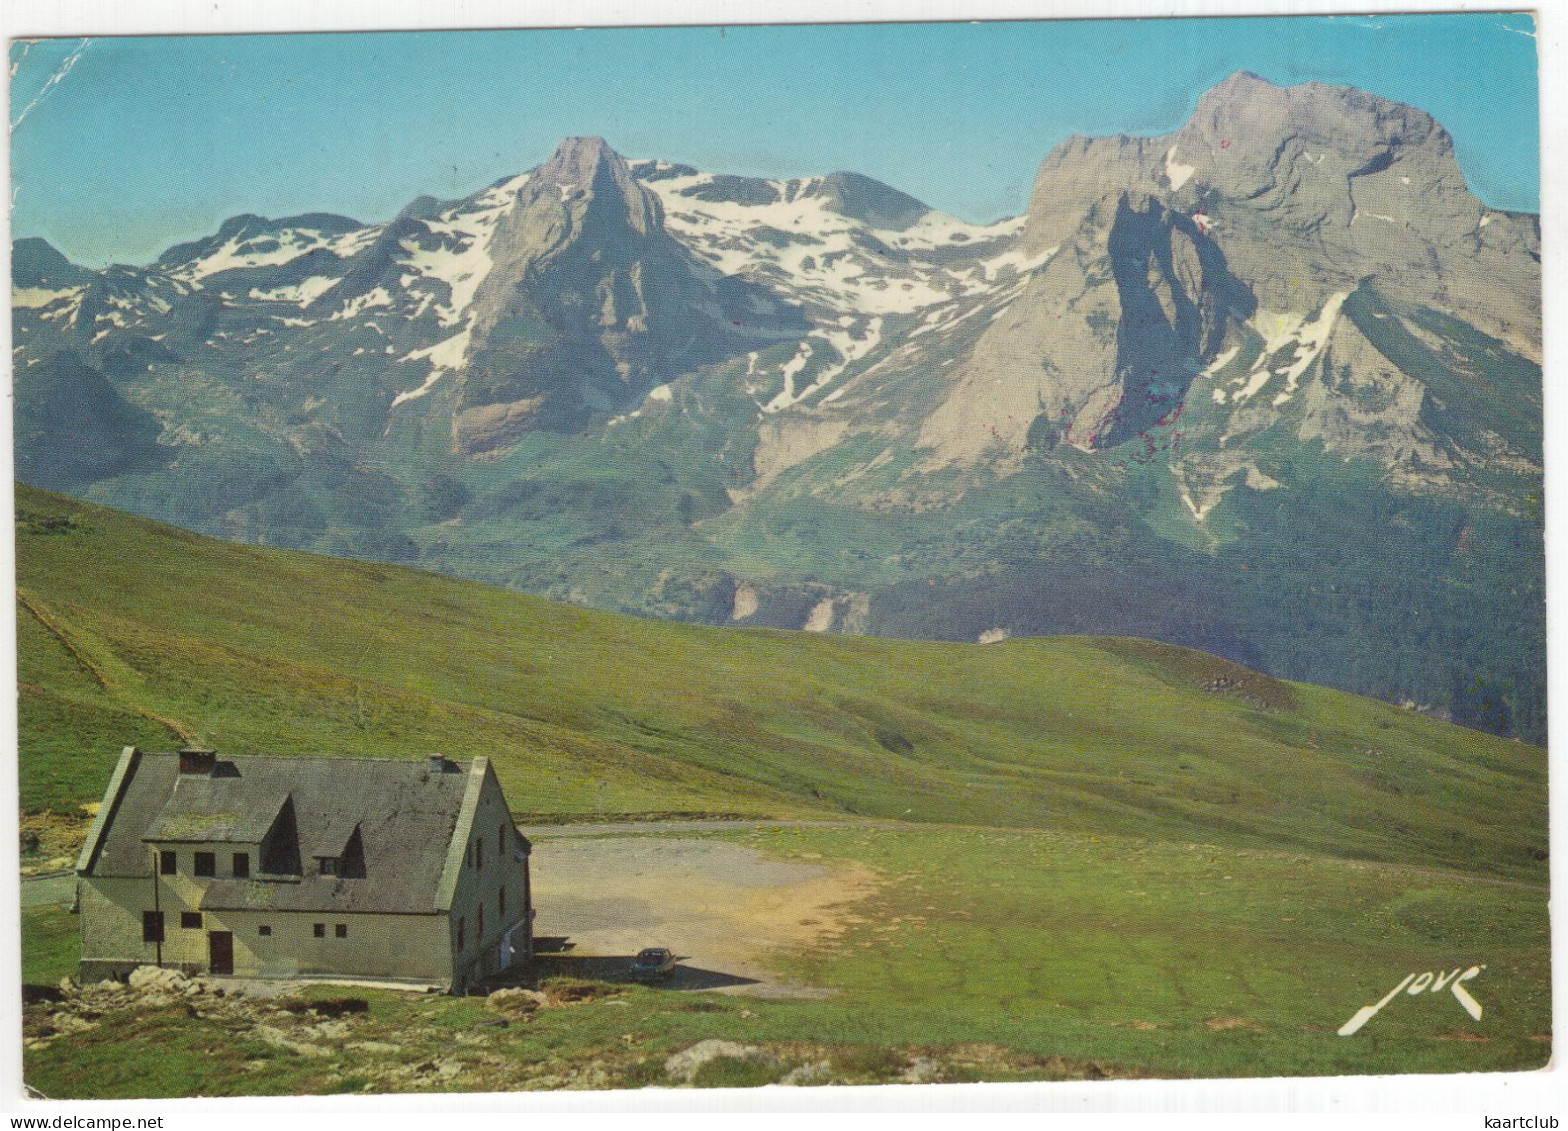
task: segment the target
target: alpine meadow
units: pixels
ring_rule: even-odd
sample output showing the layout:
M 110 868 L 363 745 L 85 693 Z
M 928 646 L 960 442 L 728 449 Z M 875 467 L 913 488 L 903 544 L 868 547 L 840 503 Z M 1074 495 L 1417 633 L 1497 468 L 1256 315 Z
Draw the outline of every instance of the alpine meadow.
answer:
M 101 108 L 111 63 L 141 76 L 124 109 L 128 132 L 171 129 L 137 99 L 196 96 L 210 48 L 255 82 L 277 37 L 13 43 L 12 100 L 35 98 L 13 135 L 12 307 L 25 1080 L 48 1098 L 69 1098 L 1523 1071 L 1551 1058 L 1540 217 L 1472 189 L 1480 150 L 1419 107 L 1340 81 L 1356 56 L 1307 58 L 1307 36 L 1361 44 L 1371 27 L 1298 17 L 1208 21 L 1221 76 L 1188 88 L 1174 128 L 1053 138 L 1019 215 L 971 223 L 862 172 L 736 174 L 657 149 L 658 98 L 582 108 L 569 136 L 514 159 L 498 140 L 484 186 L 351 219 L 322 122 L 299 123 L 300 153 L 325 164 L 312 210 L 190 227 L 145 263 L 108 263 L 113 233 L 31 202 L 77 175 L 48 140 Z M 521 901 L 453 920 L 452 977 L 414 979 L 351 965 L 349 940 L 378 937 L 374 818 L 341 811 L 313 830 L 309 777 L 282 800 L 260 800 L 261 757 L 424 761 L 504 793 L 501 860 L 524 870 Z M 699 42 L 700 28 L 451 33 L 379 40 L 386 57 L 472 46 L 475 72 L 587 34 L 615 59 Z M 738 43 L 886 45 L 918 32 L 967 51 L 962 24 L 737 30 Z M 449 898 L 485 866 L 473 790 L 424 850 Z M 384 90 L 364 136 L 399 137 L 413 78 L 343 63 L 344 105 Z M 1419 51 L 1518 28 L 1493 15 L 1383 18 Z M 1103 43 L 1123 33 L 1116 21 L 1018 25 L 1021 42 Z M 374 38 L 299 36 L 300 83 Z M 276 189 L 257 155 L 213 144 L 213 186 L 251 168 L 257 201 Z M 136 799 L 160 757 L 179 751 L 167 802 Z M 902 125 L 907 152 L 960 152 L 952 136 L 922 140 L 920 107 Z M 297 944 L 285 912 L 293 905 L 339 917 Z M 769 76 L 759 72 L 755 131 L 782 122 Z M 106 981 L 111 914 L 129 931 Z M 54 79 L 27 52 L 72 51 Z M 135 843 L 133 874 L 103 844 Z M 1130 91 L 1124 121 L 1152 120 Z

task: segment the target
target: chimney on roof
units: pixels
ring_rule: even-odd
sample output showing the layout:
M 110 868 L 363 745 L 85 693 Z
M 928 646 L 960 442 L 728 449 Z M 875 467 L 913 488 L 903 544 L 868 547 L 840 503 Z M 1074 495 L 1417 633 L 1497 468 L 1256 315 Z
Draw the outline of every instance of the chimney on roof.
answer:
M 179 750 L 179 774 L 184 775 L 211 775 L 216 761 L 215 750 L 192 747 L 184 747 Z
M 428 759 L 428 772 L 432 775 L 437 775 L 449 772 L 456 767 L 442 754 L 431 754 Z

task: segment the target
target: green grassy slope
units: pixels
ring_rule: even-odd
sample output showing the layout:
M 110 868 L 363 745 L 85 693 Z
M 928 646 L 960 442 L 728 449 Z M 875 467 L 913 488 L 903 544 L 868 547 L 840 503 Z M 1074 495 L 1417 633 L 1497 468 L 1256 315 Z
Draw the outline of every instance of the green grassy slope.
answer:
M 760 1046 L 778 1061 L 748 1075 L 700 1077 L 698 1085 L 770 1084 L 799 1064 L 826 1063 L 821 1083 L 888 1083 L 918 1058 L 928 1065 L 924 1079 L 945 1081 L 1158 1076 L 1278 1076 L 1539 1069 L 1552 1053 L 1547 893 L 1539 887 L 1296 854 L 1092 835 L 888 825 L 731 830 L 714 834 L 804 864 L 857 860 L 882 879 L 832 942 L 774 956 L 788 978 L 834 992 L 821 999 L 735 997 L 616 985 L 614 1001 L 535 1013 L 529 1023 L 494 1029 L 496 1016 L 478 1000 L 362 991 L 369 1007 L 329 1034 L 288 1016 L 254 1017 L 313 1045 L 309 1057 L 278 1046 L 205 1004 L 124 1005 L 91 1030 L 71 1033 L 25 1055 L 28 1082 L 54 1098 L 426 1090 L 470 1091 L 668 1085 L 665 1060 L 697 1040 L 720 1038 Z M 73 970 L 74 921 L 60 906 L 23 912 L 28 980 L 50 984 Z M 1474 965 L 1486 967 L 1468 987 L 1485 1011 L 1475 1022 L 1448 990 L 1399 995 L 1353 1038 L 1336 1035 L 1359 1007 L 1378 1001 L 1410 974 L 1431 971 L 1450 977 Z M 586 977 L 591 961 L 567 953 L 540 968 L 545 976 Z M 48 1031 L 49 1008 L 37 1006 L 26 1018 L 27 1035 Z M 540 857 L 571 853 L 574 840 L 539 840 Z M 646 842 L 622 840 L 630 859 Z
M 493 756 L 518 814 L 702 812 L 879 816 L 966 824 L 1011 825 L 1306 851 L 1543 880 L 1546 837 L 1545 754 L 1539 749 L 1447 725 L 1341 693 L 1273 680 L 1195 652 L 1130 641 L 1078 638 L 1019 640 L 987 647 L 690 626 L 606 614 L 393 567 L 228 544 L 22 486 L 17 489 L 23 807 L 66 807 L 98 797 L 122 743 L 167 747 L 186 735 L 233 753 Z
M 895 1045 L 917 1038 L 936 1045 L 979 1039 L 1034 1053 L 1105 1061 L 1121 1069 L 1167 1076 L 1341 1074 L 1537 1068 L 1548 1059 L 1551 1018 L 1546 890 L 1318 857 L 1112 837 L 939 829 L 865 833 L 761 830 L 745 838 L 773 853 L 855 858 L 893 879 L 857 910 L 859 919 L 834 951 L 801 955 L 795 968 L 809 982 L 841 990 L 822 1022 L 848 1039 Z M 1400 995 L 1352 1041 L 1335 1034 L 1359 1007 L 1380 1000 L 1407 973 L 1470 967 L 1487 965 L 1472 988 L 1486 1005 L 1483 1023 L 1472 1022 L 1451 993 Z

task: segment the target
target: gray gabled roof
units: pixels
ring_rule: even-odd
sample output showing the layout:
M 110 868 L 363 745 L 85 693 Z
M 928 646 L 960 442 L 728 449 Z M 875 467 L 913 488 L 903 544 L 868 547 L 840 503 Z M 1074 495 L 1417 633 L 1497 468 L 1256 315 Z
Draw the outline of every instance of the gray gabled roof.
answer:
M 291 802 L 306 872 L 312 871 L 313 855 L 339 855 L 358 826 L 364 850 L 365 876 L 356 878 L 309 875 L 292 879 L 215 880 L 206 890 L 204 909 L 268 908 L 295 911 L 421 913 L 441 910 L 442 882 L 469 793 L 475 793 L 489 767 L 486 759 L 447 764 L 447 772 L 432 772 L 429 761 L 258 756 L 218 757 L 218 768 L 210 775 L 179 774 L 179 754 L 126 751 L 82 860 L 85 875 L 147 876 L 159 842 L 260 843 L 287 802 Z M 259 872 L 261 860 L 252 859 L 252 872 Z
M 226 776 L 176 775 L 167 800 L 141 838 L 149 842 L 224 842 L 255 845 L 264 838 L 279 815 L 288 796 L 287 792 L 279 794 L 275 775 L 233 772 L 233 762 L 223 763 Z

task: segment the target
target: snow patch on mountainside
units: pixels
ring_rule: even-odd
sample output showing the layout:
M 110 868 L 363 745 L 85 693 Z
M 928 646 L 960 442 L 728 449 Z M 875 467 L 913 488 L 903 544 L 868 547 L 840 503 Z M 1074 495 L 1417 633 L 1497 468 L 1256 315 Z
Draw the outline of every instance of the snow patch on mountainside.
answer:
M 383 307 L 391 307 L 393 303 L 391 294 L 383 287 L 376 287 L 370 291 L 349 300 L 338 310 L 329 317 L 328 321 L 343 321 L 355 318 L 368 310 Z
M 1000 288 L 1012 287 L 1018 290 L 1031 274 L 1037 271 L 1054 257 L 1060 247 L 1054 246 L 1031 256 L 1015 248 L 991 257 L 977 261 L 973 266 L 955 274 L 959 284 L 959 293 L 964 296 L 990 295 Z
M 764 412 L 774 412 L 797 402 L 800 398 L 795 389 L 795 380 L 814 354 L 813 346 L 807 341 L 801 343 L 799 351 L 782 366 L 780 373 L 784 381 L 783 390 L 764 407 Z
M 1165 153 L 1165 173 L 1172 192 L 1178 191 L 1191 177 L 1196 171 L 1196 166 L 1183 164 L 1176 160 L 1177 146 L 1173 146 Z
M 1198 523 L 1202 524 L 1205 520 L 1207 515 L 1220 500 L 1223 496 L 1223 491 L 1201 504 L 1195 502 L 1187 487 L 1183 485 L 1179 490 L 1180 498 Z
M 1233 361 L 1240 352 L 1240 346 L 1233 346 L 1217 355 L 1211 363 L 1202 371 L 1201 376 L 1212 376 L 1221 371 Z
M 370 229 L 360 229 L 345 235 L 334 236 L 314 229 L 292 228 L 273 233 L 261 233 L 247 236 L 235 235 L 213 251 L 170 269 L 170 276 L 195 285 L 205 278 L 226 271 L 284 265 L 317 248 L 326 248 L 341 256 L 352 254 L 374 237 Z
M 426 248 L 414 241 L 404 240 L 399 244 L 408 257 L 400 262 L 411 270 L 404 282 L 405 288 L 412 279 L 432 279 L 445 285 L 450 296 L 446 303 L 435 307 L 438 320 L 443 329 L 459 324 L 470 306 L 478 289 L 494 267 L 489 248 L 496 224 L 515 207 L 518 191 L 528 182 L 531 174 L 522 174 L 491 188 L 470 202 L 447 210 L 438 219 L 424 222 L 430 232 L 442 238 L 436 248 Z
M 651 389 L 646 393 L 640 406 L 631 412 L 619 415 L 610 419 L 605 423 L 607 428 L 616 426 L 631 420 L 642 418 L 644 409 L 651 404 L 666 403 L 672 403 L 674 398 L 674 392 L 670 384 L 662 384 Z
M 826 330 L 816 332 L 816 336 L 823 338 L 840 354 L 841 360 L 818 374 L 811 386 L 801 392 L 801 399 L 805 399 L 829 385 L 851 365 L 869 355 L 881 342 L 882 319 L 878 316 L 861 328 L 864 332 L 859 335 L 851 333 Z
M 1021 230 L 1022 218 L 1011 218 L 989 226 L 973 225 L 942 213 L 928 212 L 905 231 L 882 230 L 834 211 L 824 196 L 814 194 L 822 179 L 761 181 L 772 200 L 762 203 L 699 199 L 716 180 L 713 173 L 695 173 L 660 177 L 645 182 L 662 200 L 667 230 L 720 274 L 748 277 L 806 308 L 824 308 L 836 314 L 888 315 L 913 313 L 963 293 L 962 270 L 945 262 L 973 246 L 977 255 Z
M 919 249 L 950 248 L 958 244 L 981 240 L 989 241 L 1018 234 L 1024 228 L 1027 218 L 1023 216 L 1004 219 L 988 226 L 974 225 L 945 213 L 933 210 L 904 232 L 882 234 L 883 241 L 901 249 Z
M 62 305 L 48 307 L 38 317 L 44 321 L 62 321 L 74 322 L 81 306 L 81 295 L 70 296 Z
M 280 287 L 265 291 L 254 288 L 249 290 L 248 297 L 254 300 L 270 302 L 287 302 L 298 306 L 303 309 L 341 281 L 335 278 L 317 276 L 306 279 L 296 285 Z
M 349 232 L 326 241 L 323 246 L 342 259 L 351 258 L 370 246 L 381 234 L 384 229 L 383 225 L 373 225 Z
M 828 386 L 851 365 L 867 356 L 881 343 L 883 318 L 875 317 L 863 322 L 849 316 L 839 319 L 839 328 L 825 327 L 812 331 L 797 353 L 781 370 L 785 388 L 763 407 L 765 412 L 776 412 L 806 399 Z M 819 339 L 839 355 L 839 360 L 817 373 L 809 385 L 797 389 L 797 379 L 814 352 L 810 338 Z
M 1249 401 L 1277 378 L 1284 378 L 1284 387 L 1273 398 L 1272 404 L 1277 407 L 1289 402 L 1297 392 L 1300 379 L 1317 359 L 1332 333 L 1343 303 L 1350 291 L 1334 293 L 1315 315 L 1259 310 L 1248 325 L 1264 340 L 1258 357 L 1248 372 L 1213 390 L 1215 403 L 1239 405 Z M 1210 371 L 1224 368 L 1218 358 Z M 1225 363 L 1234 357 L 1234 350 L 1224 357 Z
M 79 287 L 59 289 L 20 287 L 12 290 L 12 307 L 34 309 L 46 307 L 53 303 L 79 294 L 83 288 Z
M 393 399 L 391 407 L 395 408 L 402 404 L 424 396 L 431 390 L 443 374 L 445 370 L 438 368 L 433 368 L 419 387 L 400 393 Z
M 1337 292 L 1330 297 L 1316 318 L 1302 327 L 1296 338 L 1296 360 L 1283 370 L 1275 371 L 1286 378 L 1286 387 L 1275 397 L 1273 404 L 1277 407 L 1289 401 L 1297 391 L 1300 378 L 1317 358 L 1328 341 L 1343 303 L 1350 292 Z
M 413 351 L 399 360 L 403 362 L 426 360 L 431 364 L 431 371 L 419 387 L 397 394 L 392 403 L 392 408 L 421 397 L 428 393 L 444 373 L 461 370 L 466 364 L 466 358 L 470 342 L 471 331 L 467 329 L 429 347 Z

